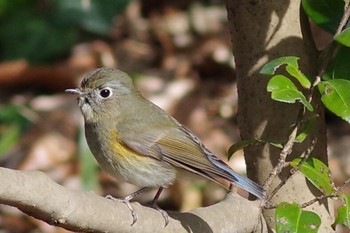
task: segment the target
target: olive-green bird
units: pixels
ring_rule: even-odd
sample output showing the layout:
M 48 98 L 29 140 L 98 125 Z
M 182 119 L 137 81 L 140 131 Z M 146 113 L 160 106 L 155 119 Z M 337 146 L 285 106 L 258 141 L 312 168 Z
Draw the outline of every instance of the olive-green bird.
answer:
M 90 149 L 103 170 L 120 180 L 143 188 L 121 200 L 128 205 L 133 217 L 133 225 L 138 217 L 129 202 L 135 196 L 150 188 L 159 188 L 153 202 L 154 207 L 160 211 L 168 225 L 168 215 L 155 204 L 162 190 L 172 184 L 181 173 L 186 176 L 188 172 L 196 174 L 218 183 L 218 178 L 222 178 L 242 188 L 261 199 L 266 199 L 262 187 L 246 177 L 242 176 L 234 171 L 225 163 L 218 158 L 205 147 L 198 137 L 163 110 L 143 97 L 135 88 L 131 79 L 127 74 L 117 69 L 105 68 L 100 68 L 87 75 L 83 80 L 79 89 L 67 89 L 66 92 L 78 95 L 78 102 L 85 121 L 85 135 Z

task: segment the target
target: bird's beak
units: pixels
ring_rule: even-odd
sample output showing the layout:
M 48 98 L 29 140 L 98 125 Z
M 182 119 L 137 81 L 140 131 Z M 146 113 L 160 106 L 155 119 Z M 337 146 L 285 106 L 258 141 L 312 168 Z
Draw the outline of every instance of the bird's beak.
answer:
M 66 89 L 65 92 L 72 94 L 79 95 L 83 95 L 83 93 L 80 89 L 76 88 L 77 89 Z

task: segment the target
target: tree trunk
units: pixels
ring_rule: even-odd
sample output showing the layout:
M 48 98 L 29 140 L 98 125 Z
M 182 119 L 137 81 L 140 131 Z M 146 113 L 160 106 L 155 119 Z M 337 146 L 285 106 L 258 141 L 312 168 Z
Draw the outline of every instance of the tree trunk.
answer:
M 296 122 L 301 104 L 285 104 L 271 100 L 270 94 L 266 90 L 266 85 L 270 78 L 259 74 L 260 70 L 265 63 L 273 59 L 283 56 L 296 56 L 300 57 L 299 63 L 302 71 L 311 77 L 315 77 L 317 70 L 316 62 L 317 52 L 310 42 L 310 38 L 303 38 L 300 20 L 300 1 L 260 0 L 245 1 L 241 0 L 227 0 L 228 15 L 237 72 L 239 102 L 238 117 L 238 124 L 240 129 L 242 140 L 262 139 L 268 141 L 286 142 L 293 126 Z M 246 160 L 248 176 L 262 185 L 278 161 L 280 150 L 268 145 L 247 147 L 244 151 Z M 272 199 L 272 203 L 279 203 L 283 201 L 302 203 L 308 201 L 321 194 L 300 174 L 292 177 Z M 289 161 L 298 156 L 310 146 L 312 139 L 316 138 L 317 142 L 312 155 L 327 164 L 326 135 L 323 108 L 318 106 L 313 112 L 319 114 L 320 116 L 314 131 L 303 143 L 294 146 L 292 155 L 286 159 Z M 333 221 L 333 207 L 330 201 L 326 200 L 321 203 L 316 203 L 307 208 L 317 213 L 322 218 L 322 224 L 319 232 L 333 232 L 331 225 Z M 286 168 L 274 181 L 268 192 L 271 192 L 288 174 L 289 168 Z M 274 210 L 267 210 L 264 214 L 269 226 L 274 228 Z M 314 104 L 320 104 L 319 96 L 317 95 Z M 308 22 L 304 20 L 304 25 Z

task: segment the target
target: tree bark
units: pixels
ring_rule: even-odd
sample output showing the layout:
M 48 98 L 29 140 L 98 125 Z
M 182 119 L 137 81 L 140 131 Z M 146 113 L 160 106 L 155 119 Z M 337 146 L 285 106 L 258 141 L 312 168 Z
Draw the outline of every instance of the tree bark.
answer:
M 173 212 L 169 213 L 170 219 L 169 225 L 166 228 L 163 216 L 155 209 L 142 206 L 134 201 L 132 204 L 138 214 L 139 220 L 131 227 L 132 219 L 131 214 L 126 205 L 120 202 L 106 199 L 91 192 L 85 192 L 70 190 L 55 183 L 51 180 L 42 172 L 23 172 L 0 167 L 0 203 L 13 206 L 34 217 L 42 220 L 52 225 L 56 225 L 75 232 L 124 232 L 122 233 L 135 232 L 151 233 L 158 232 L 168 232 L 185 233 L 190 232 L 213 233 L 218 232 L 225 233 L 248 233 L 252 232 L 261 233 L 267 232 L 267 228 L 262 216 L 259 201 L 249 201 L 236 194 L 229 194 L 226 199 L 219 203 L 211 206 L 195 209 L 189 212 L 183 213 L 177 213 Z
M 296 56 L 300 57 L 299 63 L 302 71 L 311 77 L 315 77 L 317 70 L 316 62 L 317 58 L 317 52 L 308 37 L 304 39 L 300 22 L 300 1 L 260 0 L 227 0 L 228 16 L 236 65 L 236 69 L 238 84 L 239 107 L 238 112 L 238 124 L 240 129 L 242 140 L 262 139 L 267 141 L 286 142 L 293 126 L 296 122 L 301 105 L 280 103 L 272 100 L 266 88 L 269 77 L 260 75 L 259 72 L 263 65 L 273 59 L 283 56 Z M 247 164 L 247 172 L 249 177 L 263 184 L 271 171 L 278 162 L 280 150 L 268 145 L 246 147 L 244 151 Z M 312 199 L 321 194 L 300 174 L 292 177 L 272 199 L 272 203 L 279 203 L 283 201 L 302 203 Z M 311 140 L 316 137 L 317 141 L 312 155 L 327 164 L 326 134 L 323 109 L 320 104 L 319 98 L 316 94 L 314 103 L 318 106 L 314 111 L 320 116 L 313 132 L 304 143 L 294 146 L 292 155 L 287 159 L 290 160 L 301 155 L 311 144 Z M 326 200 L 321 203 L 319 202 L 307 208 L 317 213 L 322 218 L 322 224 L 319 232 L 333 232 L 331 225 L 333 221 L 333 204 Z M 269 189 L 269 193 L 289 174 L 289 168 L 280 173 Z M 269 227 L 274 228 L 274 211 L 265 211 L 264 215 Z

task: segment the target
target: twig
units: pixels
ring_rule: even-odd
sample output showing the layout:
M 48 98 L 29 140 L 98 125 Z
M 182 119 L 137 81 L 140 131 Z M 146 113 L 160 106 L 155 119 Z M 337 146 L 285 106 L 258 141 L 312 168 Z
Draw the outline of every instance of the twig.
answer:
M 269 201 L 268 201 L 264 203 L 264 208 L 267 209 L 273 209 L 277 208 L 277 205 Z
M 343 183 L 344 184 L 337 189 L 342 190 L 346 185 L 350 183 L 350 178 L 349 178 Z
M 323 195 L 316 197 L 313 199 L 300 205 L 301 208 L 305 208 L 313 204 L 318 201 L 323 200 L 321 199 L 332 198 L 339 197 L 338 194 L 331 194 L 327 195 Z M 277 206 L 271 203 L 269 205 L 264 208 L 269 209 L 273 209 L 277 207 Z
M 308 159 L 312 152 L 314 148 L 317 141 L 317 139 L 313 139 L 309 148 L 301 155 L 302 159 L 298 164 L 297 167 L 291 169 L 290 171 L 290 175 L 279 183 L 277 187 L 272 191 L 270 195 L 270 200 L 278 191 L 288 180 L 289 179 L 296 173 L 296 171 L 300 170 L 301 165 Z M 286 167 L 290 164 L 288 163 L 286 163 L 285 166 Z
M 278 191 L 287 181 L 293 174 L 290 174 L 289 176 L 280 182 L 277 186 L 271 193 L 269 196 L 269 199 L 271 199 Z M 286 163 L 284 167 L 290 166 L 289 165 L 289 163 Z
M 273 180 L 282 170 L 286 163 L 286 159 L 288 155 L 292 152 L 292 148 L 294 144 L 298 129 L 298 124 L 297 124 L 289 136 L 288 139 L 287 143 L 284 146 L 280 154 L 280 157 L 277 164 L 274 168 L 270 173 L 263 187 L 265 191 L 271 185 Z
M 335 51 L 338 46 L 338 44 L 334 41 L 333 41 L 330 46 L 325 56 L 325 59 L 321 65 L 318 73 L 316 77 L 317 82 L 314 83 L 313 87 L 317 85 L 321 80 L 321 78 L 324 74 L 331 61 L 332 58 Z M 348 21 L 350 16 L 350 10 L 349 3 L 346 3 L 344 13 L 342 18 L 336 31 L 334 36 L 335 36 L 339 35 L 342 31 L 344 27 Z
M 322 200 L 323 199 L 337 197 L 339 196 L 336 194 L 332 194 L 328 195 L 322 195 L 315 198 L 309 201 L 304 203 L 299 207 L 304 208 L 313 204 L 318 201 Z
M 290 171 L 292 175 L 297 171 L 299 171 L 303 163 L 305 163 L 305 162 L 310 156 L 314 148 L 317 141 L 317 140 L 318 139 L 314 138 L 311 143 L 310 147 L 299 157 L 303 158 L 301 160 L 296 167 L 291 169 L 291 171 Z
M 347 23 L 349 19 L 350 15 L 350 12 L 349 3 L 348 1 L 345 5 L 344 10 L 345 8 L 343 16 L 337 29 L 335 35 L 336 36 L 341 33 L 342 30 Z

